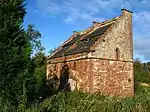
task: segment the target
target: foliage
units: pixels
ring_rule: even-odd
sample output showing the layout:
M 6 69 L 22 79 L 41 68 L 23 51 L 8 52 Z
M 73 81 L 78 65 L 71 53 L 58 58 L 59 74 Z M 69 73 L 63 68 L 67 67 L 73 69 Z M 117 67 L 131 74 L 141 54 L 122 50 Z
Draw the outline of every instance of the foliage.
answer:
M 144 68 L 144 67 L 143 63 L 137 62 L 135 62 L 134 67 L 135 81 L 135 82 L 139 82 L 150 83 L 150 72 L 145 71 Z
M 46 58 L 45 54 L 41 52 L 37 52 L 33 58 L 32 58 L 34 69 L 34 73 L 36 77 L 37 82 L 40 88 L 41 87 L 45 85 L 46 75 L 45 76 L 46 72 Z
M 33 74 L 32 76 L 32 72 L 31 74 L 28 70 L 26 73 L 25 72 L 22 78 L 23 79 L 19 79 L 24 81 L 26 82 L 25 86 L 26 88 L 27 102 L 29 102 L 27 103 L 34 102 L 34 99 L 35 101 L 38 97 L 38 93 L 39 89 L 36 81 L 36 78 Z
M 143 63 L 139 61 L 141 60 L 136 60 L 134 63 L 134 75 L 135 85 L 135 89 L 136 93 L 143 93 L 141 94 L 148 93 L 149 92 L 150 94 L 150 87 L 145 87 L 139 84 L 139 83 L 143 83 L 150 84 L 150 72 L 149 71 L 145 71 L 145 70 L 144 66 L 145 68 L 144 64 L 146 63 Z M 148 64 L 147 62 L 146 65 L 147 64 Z
M 18 105 L 19 99 L 20 101 L 20 96 L 23 92 L 21 91 L 23 90 L 21 85 L 19 83 L 22 81 L 19 81 L 20 76 L 21 78 L 21 73 L 25 70 L 27 66 L 27 62 L 29 58 L 28 52 L 27 54 L 29 44 L 27 36 L 23 28 L 22 27 L 23 19 L 25 15 L 24 3 L 23 0 L 2 0 L 4 1 L 0 1 L 0 55 L 0 80 L 0 95 L 2 98 L 3 102 L 5 102 L 5 104 L 4 106 L 10 105 L 14 105 L 14 106 Z
M 46 69 L 45 62 L 46 56 L 42 53 L 41 52 L 45 49 L 42 47 L 41 40 L 41 36 L 40 32 L 35 29 L 34 25 L 29 25 L 27 30 L 25 31 L 22 26 L 23 20 L 26 12 L 24 7 L 25 5 L 24 0 L 2 0 L 4 1 L 0 1 L 0 55 L 0 89 L 0 110 L 5 111 L 15 111 L 18 106 L 18 111 L 23 111 L 30 102 L 33 102 L 39 98 L 39 93 L 41 88 L 45 88 L 45 77 Z M 32 57 L 31 56 L 33 53 L 33 51 L 36 55 Z
M 41 37 L 42 37 L 40 32 L 37 30 L 36 30 L 34 25 L 30 24 L 29 23 L 27 30 L 28 31 L 26 31 L 30 41 L 30 45 L 32 49 L 32 53 L 34 53 L 39 52 L 44 50 L 44 48 L 41 43 Z
M 41 43 L 41 37 L 42 39 L 41 33 L 37 30 L 36 29 L 34 25 L 29 24 L 27 29 L 26 32 L 29 39 L 30 46 L 29 46 L 31 49 L 30 55 L 32 55 L 32 57 L 30 57 L 28 64 L 28 72 L 29 70 L 28 76 L 31 78 L 28 78 L 27 85 L 26 84 L 27 88 L 28 92 L 27 91 L 28 100 L 29 102 L 33 102 L 38 99 L 40 99 L 38 98 L 44 95 L 42 94 L 41 96 L 42 91 L 45 91 L 46 81 L 45 82 L 46 78 L 46 57 L 44 53 L 43 54 L 44 48 Z
M 141 60 L 136 60 L 134 63 L 135 79 L 135 81 L 141 82 L 150 83 L 150 72 L 148 71 L 148 67 L 145 66 L 145 64 L 148 65 L 149 63 L 143 63 L 139 61 Z M 146 69 L 147 69 L 147 70 L 146 71 Z
M 54 93 L 58 91 L 59 91 L 59 78 L 58 80 L 57 76 L 52 76 L 54 77 L 50 77 L 49 80 L 48 79 L 46 83 L 49 88 L 50 91 Z
M 33 93 L 32 93 L 28 96 L 33 96 L 35 95 L 37 97 L 33 99 L 38 99 L 40 98 L 38 97 L 42 97 L 42 99 L 47 96 L 48 96 L 49 92 L 49 90 L 46 84 L 46 57 L 44 53 L 42 52 L 37 52 L 31 59 L 32 65 L 31 63 L 32 67 L 31 65 L 32 72 L 31 73 L 34 78 L 35 83 L 34 86 L 36 85 L 37 90 L 38 88 L 37 92 L 32 95 Z M 27 98 L 31 100 L 29 101 L 35 101 L 32 99 L 34 98 Z M 32 83 L 29 84 L 32 85 Z
M 135 88 L 136 94 L 141 94 L 150 93 L 150 87 L 143 86 L 141 85 L 137 82 L 135 82 Z
M 51 112 L 90 112 L 149 112 L 150 110 L 149 105 L 150 107 L 150 94 L 147 93 L 147 94 L 136 95 L 133 97 L 124 98 L 114 97 L 105 96 L 89 94 L 88 93 L 74 92 L 68 93 L 70 92 L 64 93 L 66 92 L 61 92 L 56 95 L 45 100 L 38 106 L 35 108 L 34 106 L 26 110 L 29 112 L 34 112 L 34 111 L 38 112 L 46 112 L 44 111 Z M 31 110 L 35 110 L 33 111 Z
M 20 112 L 24 112 L 26 108 L 27 99 L 26 90 L 25 82 L 24 80 L 23 87 L 23 94 L 19 103 L 17 111 Z

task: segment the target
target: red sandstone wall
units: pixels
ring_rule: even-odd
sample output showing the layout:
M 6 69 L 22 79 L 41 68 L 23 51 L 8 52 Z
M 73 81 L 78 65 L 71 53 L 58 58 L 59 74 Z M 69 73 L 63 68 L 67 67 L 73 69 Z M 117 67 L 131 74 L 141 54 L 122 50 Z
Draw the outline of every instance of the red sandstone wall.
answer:
M 77 88 L 76 86 L 77 90 L 79 90 L 85 92 L 90 92 L 92 88 L 92 83 L 93 85 L 92 81 L 91 76 L 93 73 L 92 74 L 93 70 L 92 72 L 93 61 L 92 63 L 90 59 L 84 59 L 86 60 L 83 60 L 71 61 L 65 63 L 68 65 L 69 71 L 69 78 L 75 80 L 76 80 L 77 84 Z M 56 64 L 49 64 L 48 67 L 48 73 L 47 78 L 48 80 L 48 76 L 56 75 L 60 80 L 60 77 L 62 69 L 63 63 L 58 63 Z M 76 63 L 76 67 L 74 67 L 74 63 Z
M 134 93 L 134 84 L 133 67 L 133 63 L 131 62 L 114 61 L 110 60 L 92 59 L 84 59 L 86 60 L 70 61 L 66 63 L 68 65 L 69 71 L 69 78 L 74 80 L 77 82 L 76 89 L 80 91 L 94 93 L 101 93 L 105 95 L 111 95 L 128 96 L 132 96 Z M 49 72 L 50 70 L 49 75 L 58 75 L 56 76 L 60 79 L 61 72 L 63 64 L 64 63 L 58 63 L 56 64 L 50 64 L 49 67 L 50 67 Z M 76 68 L 74 68 L 74 62 L 76 62 Z
M 125 10 L 123 10 L 121 15 L 116 21 L 100 38 L 95 44 L 95 50 L 97 51 L 88 54 L 88 58 L 92 58 L 96 60 L 92 60 L 94 69 L 93 78 L 93 92 L 100 92 L 105 94 L 114 95 L 133 95 L 134 93 L 134 77 L 133 68 L 134 70 L 133 61 L 133 51 L 132 32 L 132 13 L 129 12 Z M 120 49 L 118 53 L 116 53 L 116 49 Z M 130 80 L 132 81 L 127 81 Z
M 113 95 L 126 96 L 130 96 L 134 94 L 134 76 L 132 75 L 133 73 L 133 64 L 132 62 L 128 62 L 116 61 L 106 60 L 92 59 L 93 65 L 93 91 L 91 92 L 97 93 L 99 92 L 104 94 L 107 95 Z

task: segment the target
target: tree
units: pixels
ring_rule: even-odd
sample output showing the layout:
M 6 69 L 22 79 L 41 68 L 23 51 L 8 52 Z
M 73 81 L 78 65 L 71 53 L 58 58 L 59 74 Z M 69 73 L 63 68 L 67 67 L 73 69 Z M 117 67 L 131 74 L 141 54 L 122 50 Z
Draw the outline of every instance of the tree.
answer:
M 4 1 L 0 1 L 0 96 L 2 97 L 3 101 L 4 102 L 8 102 L 12 105 L 17 105 L 19 101 L 20 97 L 20 96 L 23 92 L 22 85 L 22 81 L 18 80 L 22 77 L 21 75 L 23 71 L 27 68 L 27 62 L 29 61 L 30 47 L 29 39 L 28 39 L 27 35 L 22 26 L 23 20 L 26 13 L 24 8 L 25 4 L 23 0 L 2 0 Z
M 40 93 L 41 89 L 43 89 L 45 87 L 46 81 L 45 82 L 46 76 L 46 57 L 44 53 L 43 54 L 44 48 L 41 43 L 41 37 L 42 39 L 41 33 L 37 30 L 36 29 L 34 25 L 28 25 L 28 27 L 26 31 L 27 36 L 30 44 L 28 45 L 30 45 L 28 49 L 31 49 L 30 56 L 30 58 L 28 62 L 28 66 L 27 70 L 28 72 L 25 76 L 24 74 L 24 78 L 26 81 L 27 96 L 28 102 L 33 102 L 37 99 L 39 98 Z
M 34 67 L 35 69 L 34 70 L 34 74 L 35 72 L 37 82 L 39 87 L 45 86 L 46 72 L 46 57 L 44 53 L 40 52 L 38 52 L 38 54 L 37 52 L 33 58 Z
M 12 111 L 12 108 L 11 109 L 5 108 L 4 107 L 14 107 L 14 108 L 18 107 L 22 109 L 23 109 L 27 106 L 25 106 L 26 102 L 31 102 L 38 98 L 38 94 L 40 90 L 45 84 L 45 75 L 46 71 L 45 66 L 46 62 L 45 60 L 46 58 L 43 52 L 44 48 L 42 47 L 41 40 L 41 36 L 40 32 L 35 29 L 33 25 L 29 25 L 27 30 L 26 31 L 24 30 L 22 25 L 24 17 L 26 13 L 24 7 L 25 5 L 23 0 L 2 0 L 4 1 L 0 1 L 0 100 L 1 104 L 0 105 L 0 109 L 11 111 Z M 31 57 L 32 54 L 35 54 L 35 56 Z
M 42 37 L 40 32 L 37 30 L 36 30 L 34 25 L 29 24 L 27 30 L 28 31 L 26 31 L 30 41 L 30 45 L 32 49 L 32 53 L 31 51 L 32 55 L 34 53 L 40 52 L 44 50 L 44 48 L 41 43 L 41 37 Z

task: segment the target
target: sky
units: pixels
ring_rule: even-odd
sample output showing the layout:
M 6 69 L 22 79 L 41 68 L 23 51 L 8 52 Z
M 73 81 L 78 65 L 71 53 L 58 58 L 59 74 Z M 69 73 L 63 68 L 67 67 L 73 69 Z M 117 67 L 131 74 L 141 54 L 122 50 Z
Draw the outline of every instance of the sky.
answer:
M 96 21 L 101 22 L 105 20 L 107 20 L 120 15 L 121 13 L 121 9 L 124 8 L 129 10 L 133 12 L 133 29 L 134 51 L 134 59 L 138 58 L 142 61 L 150 61 L 150 0 L 26 0 L 27 6 L 26 4 L 26 9 L 27 13 L 24 20 L 24 27 L 27 28 L 28 24 L 34 24 L 36 29 L 39 30 L 42 35 L 42 43 L 45 48 L 45 53 L 48 54 L 48 51 L 60 45 L 73 34 L 73 31 L 80 31 L 85 29 L 91 26 L 93 21 Z

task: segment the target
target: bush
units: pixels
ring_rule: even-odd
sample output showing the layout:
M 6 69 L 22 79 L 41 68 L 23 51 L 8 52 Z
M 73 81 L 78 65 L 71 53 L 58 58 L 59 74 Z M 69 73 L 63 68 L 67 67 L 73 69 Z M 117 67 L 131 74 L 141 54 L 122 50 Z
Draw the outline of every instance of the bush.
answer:
M 51 97 L 43 101 L 36 109 L 32 107 L 33 108 L 28 109 L 28 112 L 35 112 L 33 111 L 40 112 L 149 112 L 150 110 L 149 105 L 150 107 L 150 94 L 140 94 L 136 95 L 133 97 L 124 98 L 116 97 L 111 97 L 99 95 L 95 95 L 86 93 L 76 92 L 59 92 L 58 94 Z

